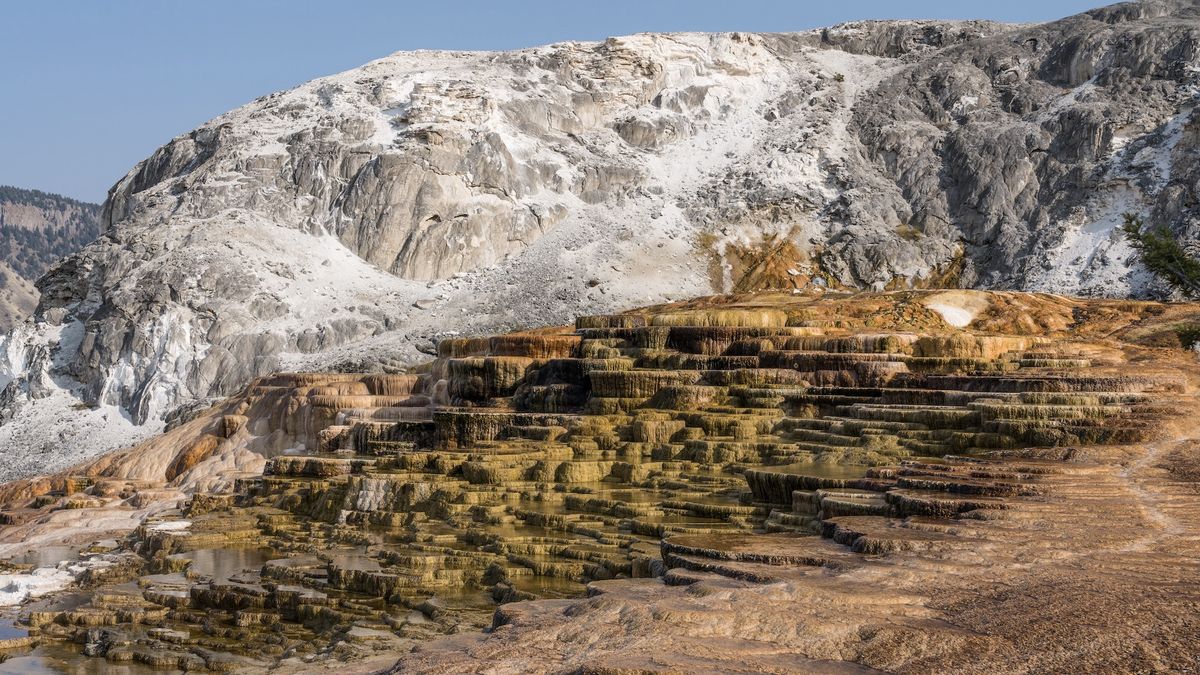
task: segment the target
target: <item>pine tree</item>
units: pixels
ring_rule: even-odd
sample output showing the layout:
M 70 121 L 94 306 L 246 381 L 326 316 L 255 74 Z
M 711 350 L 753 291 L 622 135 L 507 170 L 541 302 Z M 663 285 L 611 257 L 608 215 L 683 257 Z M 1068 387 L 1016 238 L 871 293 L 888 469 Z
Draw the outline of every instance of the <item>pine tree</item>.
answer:
M 1131 246 L 1138 251 L 1143 262 L 1151 271 L 1187 296 L 1193 298 L 1200 297 L 1200 262 L 1188 254 L 1175 238 L 1168 228 L 1162 225 L 1147 227 L 1140 216 L 1127 212 L 1124 216 L 1125 221 L 1122 228 Z

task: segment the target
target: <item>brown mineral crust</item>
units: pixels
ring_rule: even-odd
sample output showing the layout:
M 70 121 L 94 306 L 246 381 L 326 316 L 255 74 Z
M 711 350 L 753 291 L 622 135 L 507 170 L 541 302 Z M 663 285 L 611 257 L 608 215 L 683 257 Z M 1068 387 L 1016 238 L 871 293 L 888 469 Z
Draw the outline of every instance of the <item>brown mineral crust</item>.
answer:
M 1136 364 L 1133 379 L 1148 371 L 1173 375 L 1168 420 L 1159 408 L 1152 441 L 1117 446 L 1021 447 L 992 450 L 986 463 L 971 467 L 972 485 L 994 479 L 1029 481 L 1041 494 L 1003 495 L 1015 508 L 966 512 L 951 520 L 882 516 L 835 517 L 825 520 L 826 535 L 860 556 L 863 565 L 854 568 L 820 567 L 801 575 L 785 556 L 768 563 L 726 562 L 741 545 L 750 559 L 766 550 L 733 539 L 703 556 L 717 573 L 673 568 L 662 579 L 593 583 L 592 589 L 612 585 L 603 595 L 566 606 L 526 602 L 518 620 L 512 612 L 497 612 L 498 630 L 468 643 L 449 639 L 423 644 L 399 662 L 393 672 L 650 672 L 701 671 L 810 672 L 813 663 L 763 662 L 761 652 L 904 672 L 1183 672 L 1200 666 L 1200 630 L 1194 612 L 1200 600 L 1200 409 L 1194 399 L 1199 371 L 1194 353 L 1157 347 L 1153 338 L 1175 322 L 1195 319 L 1195 306 L 1111 302 L 1087 303 L 1050 297 L 991 294 L 994 303 L 972 328 L 1104 340 L 1103 351 L 1117 358 L 1109 374 L 1132 383 L 1127 364 Z M 795 489 L 816 489 L 826 478 L 796 476 Z M 684 551 L 685 537 L 668 538 L 663 549 L 669 565 L 673 540 Z M 947 472 L 943 465 L 911 465 L 911 471 Z M 757 575 L 770 583 L 759 584 L 729 579 Z
M 976 672 L 1180 670 L 1197 667 L 1200 537 L 1198 358 L 1161 337 L 1200 316 L 1197 306 L 971 291 L 887 292 L 721 296 L 578 320 L 575 327 L 442 341 L 438 360 L 408 375 L 300 373 L 269 376 L 153 440 L 52 477 L 4 486 L 4 541 L 41 541 L 63 523 L 93 522 L 130 533 L 125 544 L 145 566 L 137 594 L 99 580 L 86 603 L 29 616 L 40 637 L 77 641 L 112 662 L 132 660 L 160 667 L 300 671 L 326 664 L 357 671 L 391 667 L 396 672 Z M 216 575 L 196 561 L 263 549 L 265 559 Z M 110 636 L 97 644 L 87 627 L 102 625 Z M 81 541 L 97 532 L 80 526 L 67 532 Z

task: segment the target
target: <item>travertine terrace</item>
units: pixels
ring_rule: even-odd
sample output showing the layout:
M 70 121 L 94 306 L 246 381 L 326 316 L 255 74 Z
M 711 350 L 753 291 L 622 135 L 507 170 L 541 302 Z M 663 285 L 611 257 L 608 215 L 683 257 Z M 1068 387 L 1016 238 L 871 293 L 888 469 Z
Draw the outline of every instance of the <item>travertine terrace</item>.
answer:
M 268 377 L 154 440 L 53 477 L 8 484 L 0 540 L 54 543 L 46 532 L 73 523 L 84 566 L 73 592 L 43 597 L 21 609 L 12 658 L 52 644 L 116 663 L 213 670 L 306 669 L 341 660 L 349 668 L 441 672 L 847 671 L 976 672 L 1183 670 L 1199 666 L 1200 459 L 1194 438 L 1196 355 L 1180 345 L 1177 329 L 1200 319 L 1200 306 L 1072 299 L 1051 295 L 949 291 L 858 294 L 721 296 L 607 316 L 581 316 L 573 327 L 440 342 L 436 361 L 406 375 L 286 374 Z
M 797 33 L 648 33 L 505 52 L 402 52 L 256 100 L 176 137 L 134 167 L 108 191 L 101 238 L 53 268 L 38 284 L 38 308 L 0 342 L 0 481 L 54 472 L 159 432 L 181 406 L 208 405 L 275 371 L 373 368 L 394 373 L 424 361 L 433 343 L 452 334 L 491 334 L 716 293 L 832 286 L 863 289 L 960 287 L 1062 292 L 1080 296 L 1166 298 L 1168 290 L 1141 264 L 1120 228 L 1124 212 L 1140 212 L 1190 247 L 1200 241 L 1200 48 L 1200 7 L 1195 0 L 1147 0 L 1111 5 L 1041 25 L 1008 25 L 985 21 L 864 21 Z

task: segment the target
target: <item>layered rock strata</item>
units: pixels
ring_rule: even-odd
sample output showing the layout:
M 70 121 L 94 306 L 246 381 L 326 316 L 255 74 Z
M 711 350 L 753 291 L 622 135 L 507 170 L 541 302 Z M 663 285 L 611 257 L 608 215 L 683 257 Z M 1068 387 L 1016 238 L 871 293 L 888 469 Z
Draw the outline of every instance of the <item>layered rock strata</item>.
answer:
M 141 562 L 81 580 L 86 591 L 39 600 L 21 614 L 29 640 L 67 641 L 97 659 L 191 669 L 302 669 L 337 659 L 369 669 L 404 652 L 401 671 L 713 669 L 734 667 L 781 671 L 857 668 L 1011 670 L 1011 659 L 1032 659 L 1048 669 L 1155 658 L 1167 668 L 1189 664 L 1187 625 L 1171 626 L 1200 591 L 1186 576 L 1194 546 L 1194 449 L 1183 413 L 1194 408 L 1195 356 L 1180 348 L 1174 327 L 1200 316 L 1195 307 L 1015 294 L 907 293 L 847 296 L 734 296 L 615 315 L 581 317 L 573 328 L 441 341 L 435 362 L 406 375 L 293 374 L 268 377 L 147 446 L 117 454 L 55 478 L 5 485 L 5 540 L 32 539 L 65 513 L 145 512 L 119 547 Z M 1057 598 L 1102 602 L 1105 623 L 1090 624 L 1084 607 L 1058 609 L 1053 628 L 1093 646 L 1046 645 L 1039 622 Z M 1125 633 L 1138 622 L 1159 638 L 1150 648 Z M 1127 585 L 1147 589 L 1155 602 L 1128 605 Z M 81 555 L 115 555 L 110 545 Z

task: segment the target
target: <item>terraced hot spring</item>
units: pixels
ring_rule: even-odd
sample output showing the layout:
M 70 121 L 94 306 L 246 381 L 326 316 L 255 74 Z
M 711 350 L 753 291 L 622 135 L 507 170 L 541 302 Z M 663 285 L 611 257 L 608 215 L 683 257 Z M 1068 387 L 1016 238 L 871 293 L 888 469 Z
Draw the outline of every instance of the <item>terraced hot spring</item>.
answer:
M 1051 345 L 1033 337 L 902 330 L 905 312 L 824 316 L 805 308 L 753 307 L 582 317 L 574 330 L 442 341 L 437 360 L 417 374 L 397 375 L 295 374 L 264 378 L 220 412 L 202 446 L 206 453 L 268 437 L 287 437 L 290 451 L 270 456 L 261 475 L 238 476 L 234 490 L 195 493 L 180 510 L 162 513 L 136 530 L 124 545 L 142 566 L 131 577 L 95 584 L 79 606 L 28 610 L 23 621 L 42 639 L 69 641 L 110 662 L 215 670 L 404 650 L 436 635 L 489 629 L 496 606 L 518 600 L 583 596 L 590 581 L 663 575 L 669 568 L 729 570 L 722 558 L 788 564 L 839 560 L 840 553 L 797 554 L 794 537 L 823 534 L 836 519 L 956 514 L 1033 486 L 971 477 L 990 475 L 965 463 L 998 450 L 1139 439 L 1152 424 L 1144 412 L 1165 379 L 1109 369 L 1102 351 Z M 184 481 L 191 465 L 179 459 L 172 465 Z

